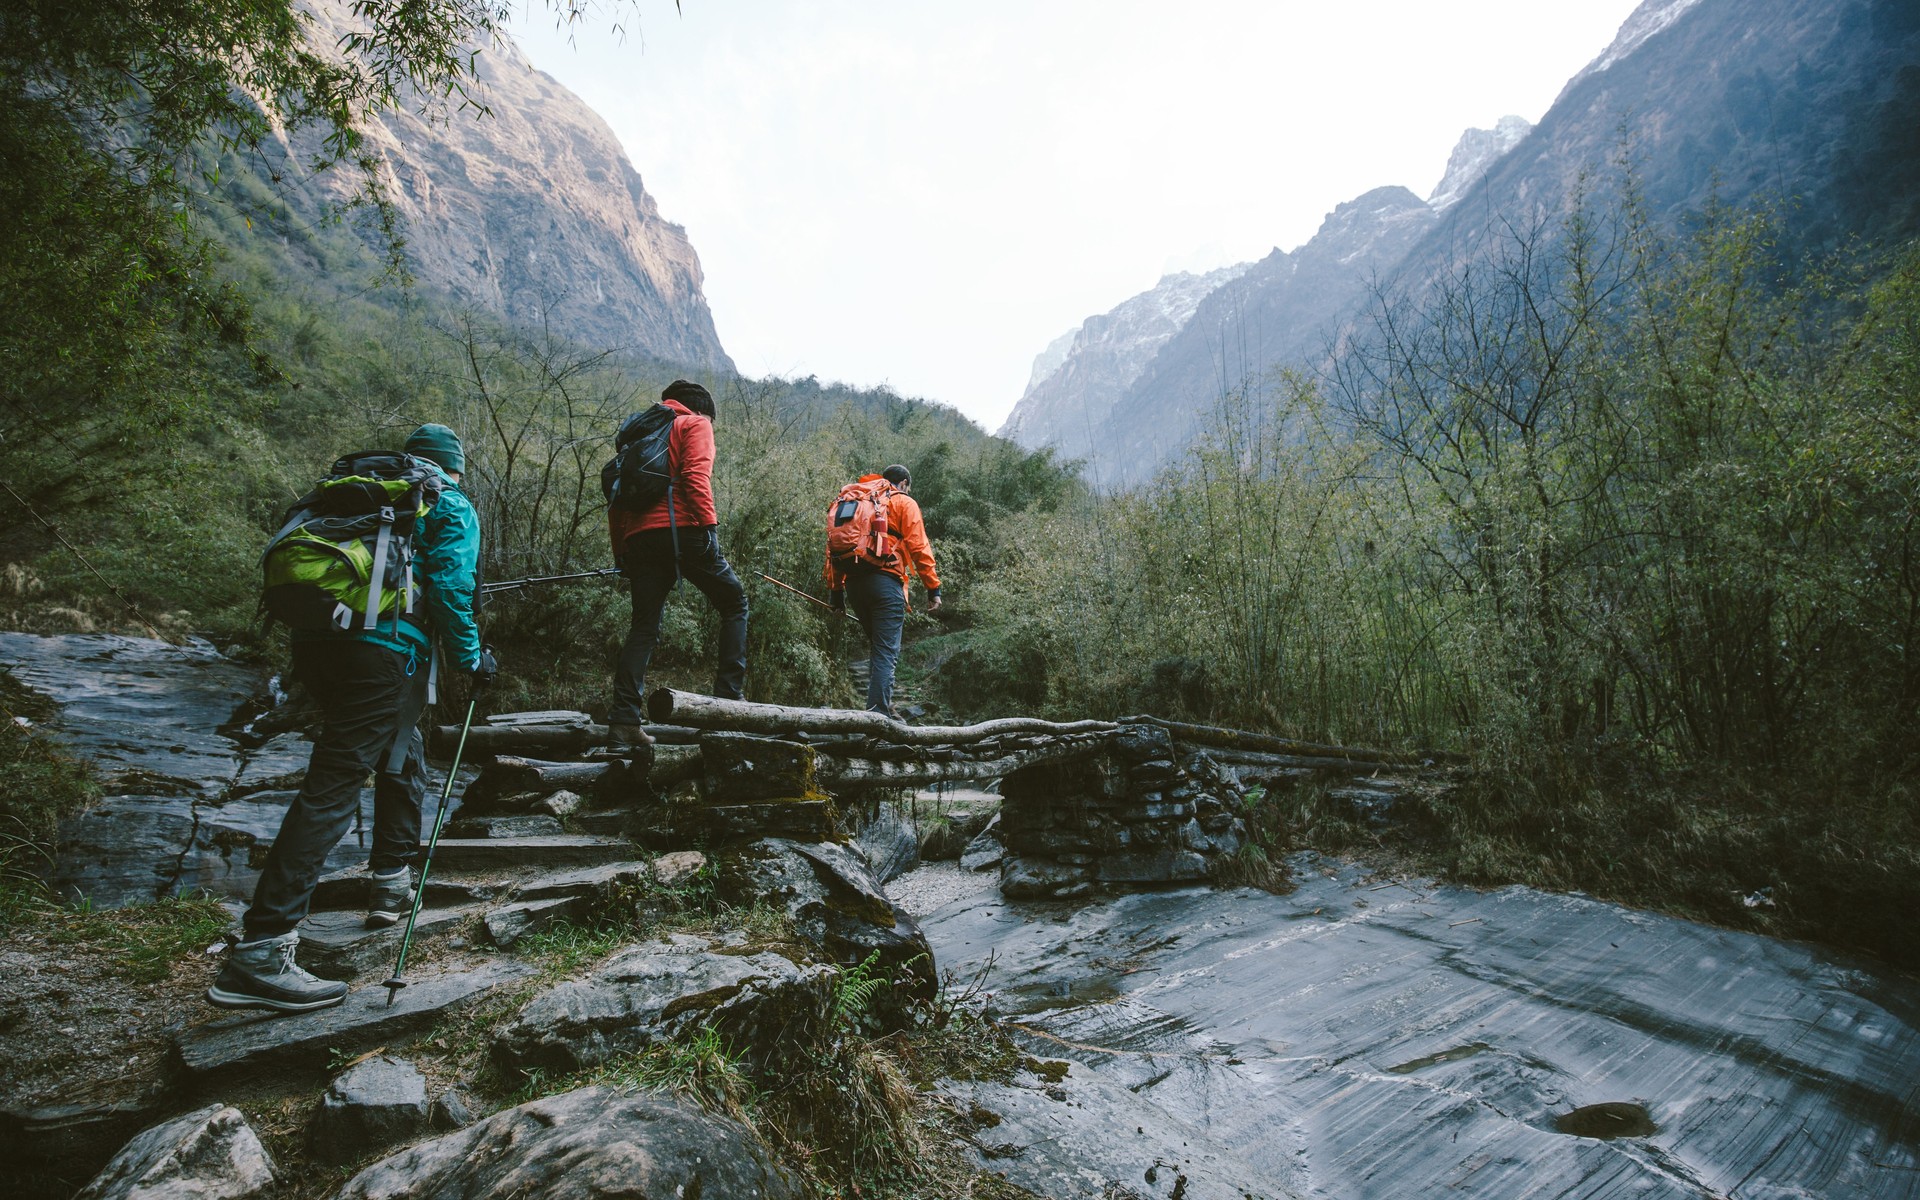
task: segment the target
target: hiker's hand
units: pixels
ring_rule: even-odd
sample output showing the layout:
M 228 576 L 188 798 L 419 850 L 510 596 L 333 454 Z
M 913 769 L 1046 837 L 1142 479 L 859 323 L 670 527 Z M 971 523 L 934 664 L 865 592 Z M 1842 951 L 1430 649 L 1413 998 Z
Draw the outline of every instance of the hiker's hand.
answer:
M 828 603 L 834 617 L 844 617 L 846 612 L 846 603 L 844 590 L 829 591 Z
M 929 597 L 928 612 L 931 613 L 941 611 L 942 605 L 942 598 L 938 593 L 934 593 Z
M 476 693 L 492 686 L 498 674 L 498 665 L 491 646 L 483 646 L 478 662 L 469 675 L 471 690 Z

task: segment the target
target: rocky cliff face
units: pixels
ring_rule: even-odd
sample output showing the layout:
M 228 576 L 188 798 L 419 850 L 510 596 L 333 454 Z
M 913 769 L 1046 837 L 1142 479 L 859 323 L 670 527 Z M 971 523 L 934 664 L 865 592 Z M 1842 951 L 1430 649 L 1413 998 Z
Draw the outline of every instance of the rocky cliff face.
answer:
M 1204 297 L 1248 271 L 1250 264 L 1239 264 L 1200 275 L 1181 273 L 1164 276 L 1154 288 L 1130 298 L 1109 312 L 1092 317 L 1051 344 L 1036 360 L 1030 385 L 999 433 L 1027 447 L 1053 446 L 1065 458 L 1088 458 L 1094 453 L 1091 431 L 1111 407 L 1112 398 L 1131 386 L 1161 347 L 1183 329 Z
M 548 328 L 565 338 L 593 346 L 631 350 L 686 366 L 731 371 L 702 291 L 701 264 L 682 227 L 664 220 L 612 131 L 584 102 L 529 62 L 518 48 L 506 43 L 482 50 L 475 61 L 491 116 L 456 111 L 438 124 L 407 110 L 390 114 L 368 130 L 368 147 L 380 160 L 406 243 L 407 262 L 419 286 L 520 325 Z M 338 0 L 314 5 L 316 43 L 333 45 L 350 21 Z M 335 201 L 354 183 L 348 171 L 336 170 L 310 179 L 309 193 Z M 314 148 L 296 138 L 280 147 L 286 158 L 274 167 L 293 178 Z
M 1311 241 L 1289 255 L 1278 251 L 1209 295 L 1129 386 L 1075 396 L 1074 421 L 1087 429 L 1088 478 L 1106 487 L 1140 484 L 1191 442 L 1222 395 L 1259 388 L 1279 366 L 1317 367 L 1377 277 L 1411 293 L 1472 254 L 1509 221 L 1551 227 L 1576 188 L 1603 191 L 1607 174 L 1625 150 L 1654 218 L 1674 224 L 1711 203 L 1783 202 L 1786 251 L 1829 249 L 1856 235 L 1884 244 L 1920 232 L 1920 7 L 1909 0 L 1844 0 L 1812 6 L 1790 0 L 1649 0 L 1628 19 L 1613 43 L 1569 83 L 1537 128 L 1507 117 L 1492 130 L 1467 131 L 1426 206 L 1401 189 L 1382 189 L 1340 207 Z M 1041 445 L 1048 418 L 1030 412 L 1004 430 L 1025 446 Z

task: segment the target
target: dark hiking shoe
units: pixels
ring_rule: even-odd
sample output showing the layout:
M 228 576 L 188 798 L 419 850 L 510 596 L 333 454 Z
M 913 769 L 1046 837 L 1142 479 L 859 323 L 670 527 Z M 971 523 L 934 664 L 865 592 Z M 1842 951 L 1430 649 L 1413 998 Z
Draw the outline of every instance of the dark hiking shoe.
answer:
M 608 729 L 608 749 L 615 752 L 635 749 L 652 745 L 654 740 L 640 724 L 610 723 Z
M 415 894 L 414 876 L 411 867 L 404 866 L 389 873 L 374 872 L 371 876 L 368 906 L 365 924 L 370 930 L 393 925 L 408 915 L 414 902 Z
M 298 933 L 290 932 L 281 936 L 236 943 L 228 949 L 227 960 L 206 996 L 211 1003 L 225 1008 L 257 1008 L 283 1012 L 302 1012 L 338 1004 L 346 998 L 349 988 L 345 982 L 322 980 L 298 966 L 294 957 L 299 940 Z

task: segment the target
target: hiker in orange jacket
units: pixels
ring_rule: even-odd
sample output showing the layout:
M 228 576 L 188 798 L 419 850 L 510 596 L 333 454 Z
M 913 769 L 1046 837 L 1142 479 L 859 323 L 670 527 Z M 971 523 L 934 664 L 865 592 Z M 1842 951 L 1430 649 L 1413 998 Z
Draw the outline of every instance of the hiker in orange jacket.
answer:
M 614 672 L 614 702 L 609 714 L 609 746 L 622 750 L 652 741 L 641 726 L 645 677 L 659 634 L 663 608 L 674 583 L 682 576 L 701 591 L 722 619 L 713 694 L 725 698 L 744 699 L 748 606 L 746 591 L 720 550 L 710 477 L 716 453 L 712 421 L 716 411 L 710 393 L 699 384 L 678 379 L 663 390 L 661 403 L 676 414 L 669 434 L 668 471 L 672 479 L 671 504 L 664 498 L 640 513 L 609 507 L 609 529 L 615 557 L 632 588 L 631 628 Z
M 858 482 L 867 483 L 883 479 L 893 486 L 887 501 L 887 528 L 896 548 L 888 565 L 842 570 L 829 555 L 824 573 L 832 606 L 842 612 L 849 602 L 867 632 L 870 646 L 867 709 L 893 716 L 892 693 L 907 607 L 909 566 L 927 591 L 929 612 L 941 609 L 940 582 L 920 507 L 910 494 L 912 480 L 905 465 L 889 465 L 881 473 L 862 476 Z

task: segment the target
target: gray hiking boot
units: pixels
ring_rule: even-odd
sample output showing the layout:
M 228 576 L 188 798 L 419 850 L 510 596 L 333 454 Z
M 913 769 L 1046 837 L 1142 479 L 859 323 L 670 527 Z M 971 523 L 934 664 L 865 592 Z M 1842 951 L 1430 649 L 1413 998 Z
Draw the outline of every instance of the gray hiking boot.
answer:
M 368 907 L 365 924 L 370 929 L 381 928 L 393 925 L 408 915 L 414 902 L 415 894 L 415 881 L 411 866 L 402 866 L 389 873 L 374 872 L 371 876 Z
M 654 740 L 641 724 L 610 723 L 608 729 L 608 749 L 616 753 L 652 745 Z
M 296 964 L 295 956 L 299 938 L 296 931 L 277 936 L 231 945 L 226 961 L 206 997 L 213 1005 L 229 1008 L 258 1008 L 284 1012 L 302 1012 L 338 1004 L 346 998 L 349 988 L 345 982 L 321 980 Z

